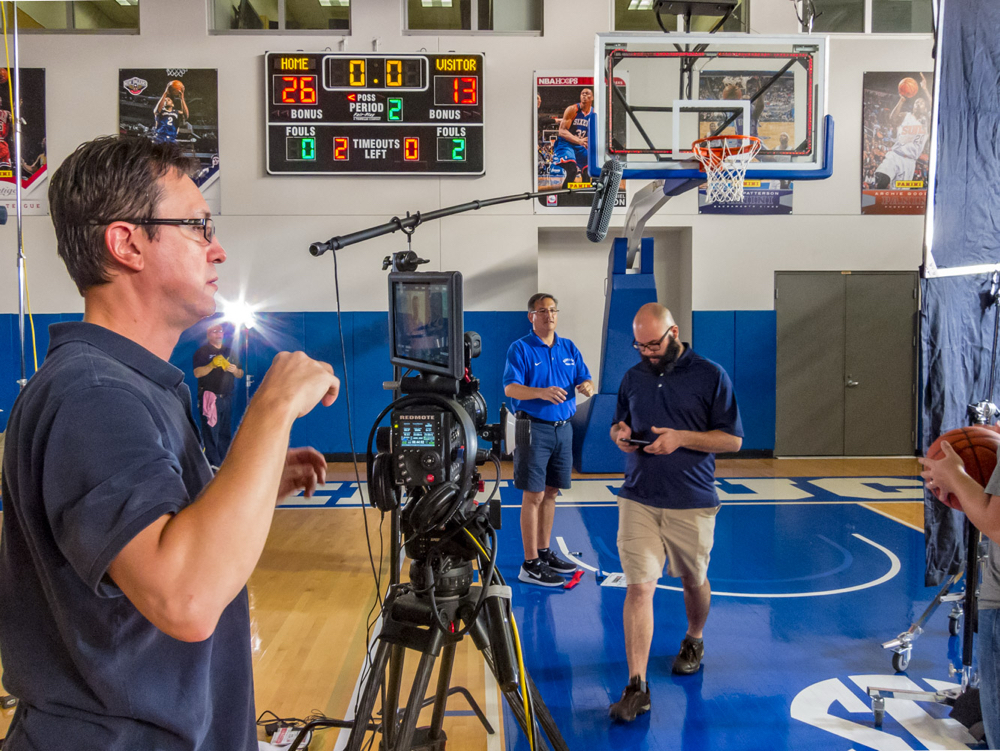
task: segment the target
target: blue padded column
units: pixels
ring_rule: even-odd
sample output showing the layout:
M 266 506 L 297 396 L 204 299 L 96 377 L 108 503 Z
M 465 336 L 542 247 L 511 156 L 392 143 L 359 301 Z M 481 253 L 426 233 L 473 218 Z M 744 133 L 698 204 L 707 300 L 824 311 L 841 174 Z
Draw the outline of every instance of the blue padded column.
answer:
M 581 405 L 573 419 L 574 437 L 574 466 L 577 471 L 596 473 L 615 473 L 624 471 L 625 454 L 617 449 L 609 438 L 609 431 L 614 414 L 619 385 L 625 372 L 639 361 L 639 356 L 632 347 L 632 321 L 637 310 L 644 304 L 657 301 L 654 273 L 654 244 L 652 238 L 643 238 L 641 242 L 641 260 L 639 273 L 627 273 L 627 238 L 616 238 L 609 255 L 608 290 L 606 297 L 600 368 L 600 391 Z

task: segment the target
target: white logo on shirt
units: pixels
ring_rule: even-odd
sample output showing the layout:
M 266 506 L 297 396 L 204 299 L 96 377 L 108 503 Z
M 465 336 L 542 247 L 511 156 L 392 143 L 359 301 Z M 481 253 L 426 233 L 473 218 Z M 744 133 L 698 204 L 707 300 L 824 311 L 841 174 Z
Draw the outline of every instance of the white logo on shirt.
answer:
M 542 361 L 538 361 L 540 362 L 535 362 L 534 365 L 536 366 L 540 365 Z
M 575 360 L 571 358 L 564 358 L 563 363 L 567 366 L 574 366 L 575 364 Z

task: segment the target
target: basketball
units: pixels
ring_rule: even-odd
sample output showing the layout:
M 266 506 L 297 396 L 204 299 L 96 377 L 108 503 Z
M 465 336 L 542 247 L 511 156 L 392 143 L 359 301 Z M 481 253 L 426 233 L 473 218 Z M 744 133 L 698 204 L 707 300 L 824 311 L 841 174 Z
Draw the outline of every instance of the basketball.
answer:
M 966 473 L 984 487 L 987 484 L 997 464 L 997 451 L 1000 446 L 1000 433 L 984 426 L 970 426 L 956 429 L 946 432 L 931 445 L 926 454 L 927 458 L 934 460 L 943 458 L 944 453 L 940 445 L 942 441 L 948 441 L 957 454 L 962 458 Z M 961 505 L 954 495 L 950 494 L 942 502 L 953 508 L 961 510 Z
M 742 91 L 736 84 L 727 84 L 723 89 L 721 97 L 722 99 L 733 100 L 742 98 Z
M 179 80 L 174 80 L 170 81 L 169 87 L 177 93 L 182 95 L 184 91 L 184 84 Z
M 0 68 L 0 84 L 6 84 L 9 76 L 7 68 Z
M 919 87 L 915 79 L 907 77 L 900 80 L 898 87 L 899 94 L 906 98 L 912 98 L 917 94 Z

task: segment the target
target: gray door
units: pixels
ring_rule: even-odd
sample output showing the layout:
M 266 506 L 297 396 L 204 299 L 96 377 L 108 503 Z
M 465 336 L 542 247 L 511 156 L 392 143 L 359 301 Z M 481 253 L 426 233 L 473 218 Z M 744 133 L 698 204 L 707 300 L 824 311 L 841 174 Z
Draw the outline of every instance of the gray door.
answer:
M 776 454 L 787 456 L 818 456 L 909 455 L 914 449 L 916 360 L 916 274 L 911 272 L 784 272 L 776 274 L 777 352 Z

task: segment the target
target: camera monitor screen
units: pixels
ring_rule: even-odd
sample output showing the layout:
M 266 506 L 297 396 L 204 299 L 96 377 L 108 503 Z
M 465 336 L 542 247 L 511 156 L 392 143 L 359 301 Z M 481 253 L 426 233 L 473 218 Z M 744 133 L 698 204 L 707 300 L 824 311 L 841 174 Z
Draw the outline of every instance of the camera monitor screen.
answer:
M 457 272 L 402 272 L 389 274 L 390 294 L 389 309 L 390 359 L 392 364 L 426 373 L 460 379 L 464 374 L 462 275 Z

